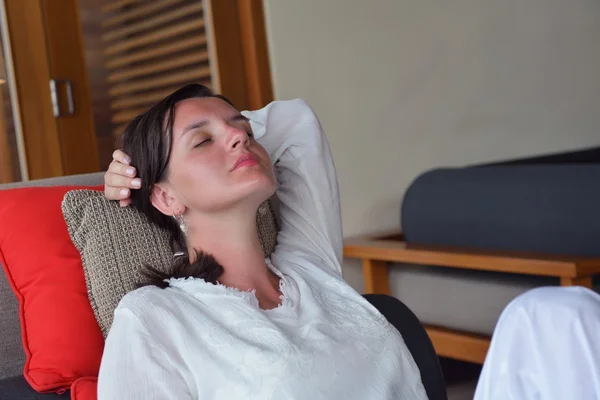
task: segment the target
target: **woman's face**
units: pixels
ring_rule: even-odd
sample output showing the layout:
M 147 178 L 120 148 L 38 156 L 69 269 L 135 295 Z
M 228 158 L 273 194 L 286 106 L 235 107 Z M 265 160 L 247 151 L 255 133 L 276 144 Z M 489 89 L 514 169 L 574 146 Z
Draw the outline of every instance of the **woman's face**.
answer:
M 275 181 L 271 161 L 265 149 L 254 139 L 249 122 L 240 112 L 223 100 L 211 97 L 187 99 L 176 104 L 174 112 L 173 135 L 171 153 L 166 181 L 167 187 L 174 199 L 189 211 L 197 211 L 205 213 L 219 212 L 239 206 L 256 207 L 274 193 Z

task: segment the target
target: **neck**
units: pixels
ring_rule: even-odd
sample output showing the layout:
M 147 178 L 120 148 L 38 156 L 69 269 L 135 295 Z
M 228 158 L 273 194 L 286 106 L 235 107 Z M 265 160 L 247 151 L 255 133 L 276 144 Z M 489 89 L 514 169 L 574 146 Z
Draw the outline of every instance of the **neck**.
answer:
M 266 266 L 263 251 L 257 233 L 255 213 L 243 212 L 224 215 L 191 215 L 186 217 L 188 225 L 187 241 L 190 254 L 195 250 L 210 254 L 224 267 L 224 273 L 218 280 L 223 285 L 236 288 L 245 291 L 249 290 L 270 291 L 273 287 L 273 275 Z

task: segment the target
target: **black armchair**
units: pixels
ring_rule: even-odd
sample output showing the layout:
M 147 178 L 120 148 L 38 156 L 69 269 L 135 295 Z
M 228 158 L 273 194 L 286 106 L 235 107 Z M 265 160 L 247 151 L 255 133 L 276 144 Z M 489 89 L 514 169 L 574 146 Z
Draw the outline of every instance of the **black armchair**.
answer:
M 363 296 L 385 316 L 388 321 L 400 332 L 420 372 L 423 385 L 429 400 L 447 400 L 446 384 L 440 364 L 432 343 L 428 335 L 418 319 L 410 309 L 399 300 L 391 296 L 379 294 L 368 294 Z

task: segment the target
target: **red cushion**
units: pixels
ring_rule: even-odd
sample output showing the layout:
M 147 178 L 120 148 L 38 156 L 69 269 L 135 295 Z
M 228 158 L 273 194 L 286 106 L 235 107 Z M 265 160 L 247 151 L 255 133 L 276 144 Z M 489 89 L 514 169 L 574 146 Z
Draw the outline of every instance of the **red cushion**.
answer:
M 9 282 L 19 301 L 22 338 L 26 359 L 24 376 L 34 389 L 41 392 L 52 391 L 60 392 L 68 389 L 78 377 L 97 376 L 104 344 L 103 338 L 89 302 L 80 255 L 70 239 L 61 211 L 61 202 L 66 192 L 80 187 L 69 186 L 0 190 L 0 259 Z M 101 187 L 85 187 L 91 189 L 101 190 Z
M 76 380 L 71 386 L 71 400 L 97 400 L 97 377 L 84 377 Z

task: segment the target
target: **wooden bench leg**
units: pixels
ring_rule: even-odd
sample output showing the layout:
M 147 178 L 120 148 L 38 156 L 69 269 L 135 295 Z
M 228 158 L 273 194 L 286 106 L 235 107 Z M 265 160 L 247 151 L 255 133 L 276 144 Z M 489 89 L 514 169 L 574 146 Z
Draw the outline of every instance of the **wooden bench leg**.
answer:
M 591 276 L 586 276 L 584 277 L 579 277 L 571 278 L 561 277 L 561 281 L 560 279 L 561 286 L 581 286 L 592 289 L 592 280 Z
M 370 294 L 370 293 L 385 294 L 389 295 L 390 293 L 388 278 L 388 273 L 387 262 L 366 259 L 362 259 L 363 274 L 365 289 L 365 293 Z
M 491 339 L 490 337 L 433 326 L 424 325 L 438 355 L 472 363 L 483 364 L 489 349 Z

